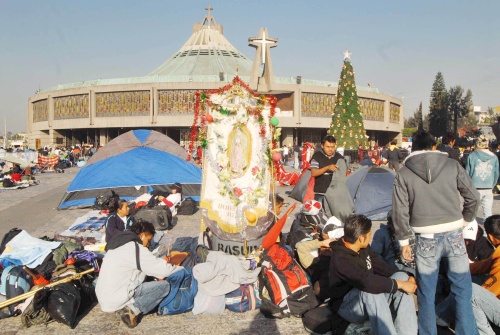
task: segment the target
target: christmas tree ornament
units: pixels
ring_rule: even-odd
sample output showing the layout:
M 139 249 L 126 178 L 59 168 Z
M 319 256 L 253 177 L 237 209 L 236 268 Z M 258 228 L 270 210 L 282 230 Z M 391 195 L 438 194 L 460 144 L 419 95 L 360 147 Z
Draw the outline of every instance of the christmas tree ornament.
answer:
M 213 117 L 212 115 L 207 113 L 205 116 L 206 121 L 210 123 L 213 122 Z

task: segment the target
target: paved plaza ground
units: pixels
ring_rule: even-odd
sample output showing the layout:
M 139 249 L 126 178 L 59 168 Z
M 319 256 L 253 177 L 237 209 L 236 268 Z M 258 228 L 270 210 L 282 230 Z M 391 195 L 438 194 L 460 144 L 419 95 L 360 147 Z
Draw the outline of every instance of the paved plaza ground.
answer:
M 129 329 L 112 313 L 103 313 L 97 305 L 85 315 L 79 319 L 74 330 L 60 323 L 53 322 L 45 326 L 37 326 L 27 329 L 23 328 L 19 317 L 0 320 L 0 334 L 146 334 L 150 335 L 159 334 L 205 334 L 209 335 L 242 334 L 280 334 L 284 335 L 293 334 L 307 334 L 304 330 L 300 319 L 294 318 L 279 320 L 273 320 L 265 319 L 258 311 L 254 311 L 241 314 L 228 311 L 218 315 L 194 315 L 187 313 L 175 316 L 165 316 L 147 315 L 135 329 Z M 55 233 L 64 231 L 79 217 L 88 212 L 89 209 L 66 210 L 60 211 L 56 209 L 67 187 L 79 170 L 78 168 L 70 168 L 64 173 L 55 173 L 39 174 L 35 177 L 40 181 L 40 185 L 21 190 L 0 191 L 0 237 L 14 227 L 22 228 L 35 237 L 47 236 L 53 237 Z M 179 216 L 179 221 L 175 228 L 167 233 L 172 239 L 182 236 L 199 236 L 200 211 L 191 216 Z M 287 192 L 291 191 L 292 187 L 277 187 L 278 192 L 285 197 L 285 202 L 291 205 L 295 200 L 287 197 Z M 500 213 L 500 198 L 495 196 L 493 213 Z M 288 231 L 293 220 L 293 214 L 288 219 L 284 231 Z M 378 229 L 379 223 L 374 223 L 374 229 Z

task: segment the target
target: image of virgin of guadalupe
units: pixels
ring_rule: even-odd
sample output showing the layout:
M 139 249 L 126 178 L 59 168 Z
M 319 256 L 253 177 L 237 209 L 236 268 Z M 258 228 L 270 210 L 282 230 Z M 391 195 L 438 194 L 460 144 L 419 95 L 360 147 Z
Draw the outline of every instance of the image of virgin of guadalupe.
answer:
M 244 126 L 235 126 L 229 135 L 228 150 L 229 168 L 232 178 L 236 178 L 242 176 L 245 172 L 248 167 L 250 162 L 251 146 L 251 140 L 249 137 L 249 133 L 248 129 Z

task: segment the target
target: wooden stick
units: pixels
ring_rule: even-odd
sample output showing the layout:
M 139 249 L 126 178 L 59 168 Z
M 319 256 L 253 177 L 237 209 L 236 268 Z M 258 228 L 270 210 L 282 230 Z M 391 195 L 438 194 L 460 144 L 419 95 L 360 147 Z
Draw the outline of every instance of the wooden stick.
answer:
M 30 297 L 35 295 L 39 291 L 45 288 L 55 286 L 59 284 L 71 282 L 71 281 L 80 279 L 86 274 L 94 272 L 94 268 L 92 268 L 87 270 L 80 273 L 70 276 L 36 289 L 17 296 L 0 303 L 0 309 L 8 306 L 14 303 L 25 300 Z

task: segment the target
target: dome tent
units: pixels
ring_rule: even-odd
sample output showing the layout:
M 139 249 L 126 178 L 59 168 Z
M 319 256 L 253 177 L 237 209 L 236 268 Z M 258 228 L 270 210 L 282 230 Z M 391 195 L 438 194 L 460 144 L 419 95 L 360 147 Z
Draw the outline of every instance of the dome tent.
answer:
M 375 165 L 370 167 L 363 167 L 348 176 L 346 183 L 350 194 L 355 204 L 355 213 L 364 215 L 373 220 L 386 220 L 387 214 L 392 208 L 392 202 L 393 186 L 395 177 L 395 173 L 391 170 L 385 167 L 380 167 Z
M 169 185 L 176 183 L 182 184 L 183 190 L 183 195 L 191 197 L 198 202 L 201 186 L 201 169 L 193 163 L 186 161 L 187 153 L 182 147 L 169 137 L 156 131 L 140 129 L 130 131 L 119 136 L 97 151 L 75 177 L 69 186 L 57 209 L 85 208 L 93 205 L 96 197 L 100 195 L 110 194 L 113 189 L 122 199 L 129 200 L 152 190 L 169 190 Z

